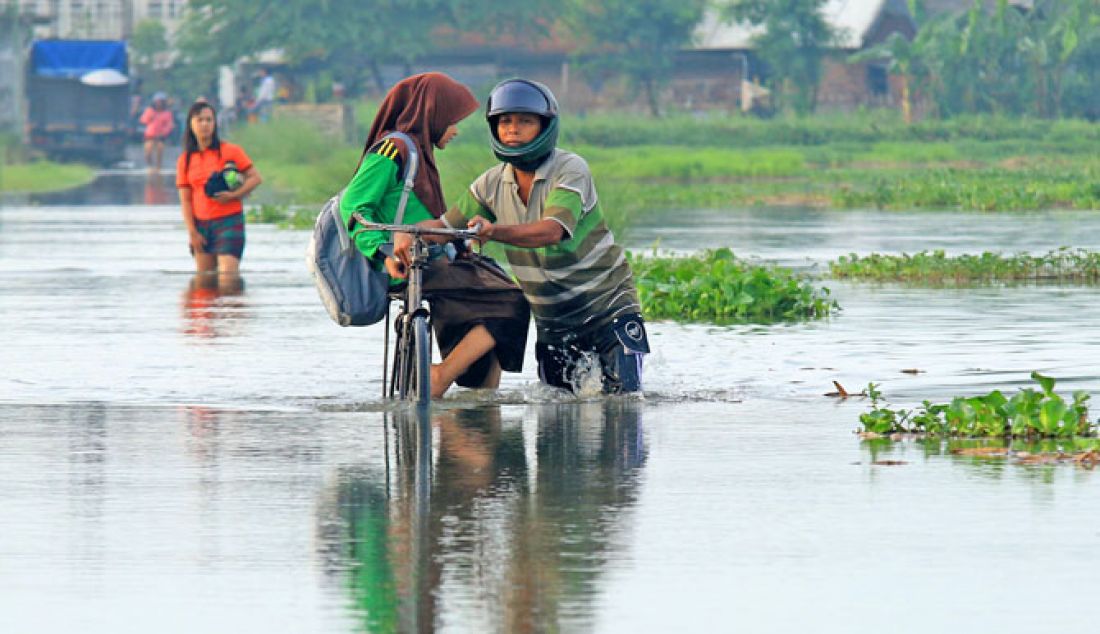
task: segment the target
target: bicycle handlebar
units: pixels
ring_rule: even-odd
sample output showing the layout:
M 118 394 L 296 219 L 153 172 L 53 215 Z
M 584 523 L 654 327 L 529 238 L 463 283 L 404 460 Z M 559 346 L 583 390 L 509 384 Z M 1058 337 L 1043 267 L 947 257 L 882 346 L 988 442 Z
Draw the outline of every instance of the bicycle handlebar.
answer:
M 471 228 L 465 229 L 437 228 L 423 227 L 416 225 L 396 224 L 376 223 L 367 221 L 355 212 L 354 216 L 358 222 L 364 229 L 406 233 L 416 236 L 429 235 L 444 236 L 453 238 L 470 239 L 476 239 L 481 226 L 480 223 Z

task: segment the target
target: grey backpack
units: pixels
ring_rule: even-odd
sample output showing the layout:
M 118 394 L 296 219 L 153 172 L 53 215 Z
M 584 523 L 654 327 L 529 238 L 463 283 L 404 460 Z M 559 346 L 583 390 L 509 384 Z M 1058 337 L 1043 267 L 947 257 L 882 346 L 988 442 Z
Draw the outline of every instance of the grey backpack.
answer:
M 388 308 L 389 276 L 385 272 L 374 269 L 352 240 L 357 233 L 366 229 L 358 228 L 351 234 L 341 218 L 340 207 L 341 191 L 326 202 L 317 218 L 306 253 L 306 261 L 318 290 L 322 303 L 332 319 L 340 326 L 364 326 L 376 323 L 386 316 Z M 413 187 L 418 167 L 418 156 L 415 144 L 406 134 L 391 131 L 385 138 L 397 138 L 405 144 L 408 158 L 404 166 L 404 184 L 394 223 L 401 225 L 409 194 Z

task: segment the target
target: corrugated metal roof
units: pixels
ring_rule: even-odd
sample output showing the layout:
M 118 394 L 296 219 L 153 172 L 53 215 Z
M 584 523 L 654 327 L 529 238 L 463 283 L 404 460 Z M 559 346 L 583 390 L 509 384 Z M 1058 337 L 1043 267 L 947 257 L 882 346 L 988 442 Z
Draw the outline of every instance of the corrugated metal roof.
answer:
M 925 7 L 929 14 L 935 14 L 947 12 L 960 13 L 964 13 L 970 10 L 974 3 L 974 0 L 925 0 Z M 1034 8 L 1034 0 L 1009 0 L 1009 4 L 1025 10 L 1029 10 Z M 996 5 L 996 0 L 983 0 L 983 6 L 988 10 L 993 10 Z
M 908 9 L 904 0 L 827 0 L 823 8 L 823 13 L 827 21 L 838 33 L 837 48 L 857 49 L 862 47 L 868 34 L 883 12 L 909 17 Z M 763 28 L 744 23 L 722 21 L 717 11 L 709 9 L 695 33 L 696 49 L 753 49 L 752 39 L 763 32 Z

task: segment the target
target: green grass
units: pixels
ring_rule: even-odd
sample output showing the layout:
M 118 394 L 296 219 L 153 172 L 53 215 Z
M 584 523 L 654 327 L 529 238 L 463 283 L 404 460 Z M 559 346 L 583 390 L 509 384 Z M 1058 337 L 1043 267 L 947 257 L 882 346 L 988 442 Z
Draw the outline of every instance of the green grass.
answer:
M 833 190 L 830 195 L 831 206 L 840 208 L 916 209 L 920 208 L 995 211 L 1037 210 L 1056 208 L 1079 209 L 1100 209 L 1100 164 L 1094 159 L 1074 166 L 1016 169 L 982 167 L 969 169 L 932 167 L 920 170 L 910 170 L 903 174 L 889 173 L 873 176 L 868 183 L 865 178 L 857 178 Z
M 631 256 L 630 260 L 644 313 L 647 319 L 724 324 L 767 323 L 825 318 L 840 309 L 827 288 L 816 288 L 808 281 L 783 268 L 755 264 L 736 258 L 729 249 L 716 249 L 690 257 Z
M 348 182 L 360 156 L 354 148 L 323 134 L 305 122 L 289 120 L 246 126 L 237 132 L 231 141 L 241 145 L 253 160 L 264 179 L 263 200 L 305 205 L 323 202 Z
M 9 192 L 36 192 L 62 190 L 88 183 L 94 178 L 95 171 L 90 167 L 78 164 L 62 164 L 45 161 L 36 161 L 31 163 L 0 164 L 0 191 Z
M 846 209 L 852 208 L 966 210 L 1100 209 L 1100 125 L 1085 122 L 972 117 L 904 125 L 890 112 L 844 116 L 764 120 L 733 116 L 707 117 L 675 116 L 657 120 L 645 117 L 600 115 L 565 118 L 561 147 L 581 153 L 591 167 L 609 224 L 621 235 L 640 214 L 679 209 L 791 205 Z M 281 215 L 295 226 L 309 226 L 315 213 L 294 212 L 294 208 L 314 209 L 348 182 L 362 149 L 324 136 L 304 122 L 276 121 L 244 128 L 236 137 L 256 161 L 266 181 L 256 200 L 290 208 Z M 447 201 L 452 205 L 478 175 L 496 162 L 488 148 L 484 119 L 475 114 L 461 123 L 459 137 L 436 156 Z M 356 109 L 364 136 L 374 111 L 365 105 Z
M 1039 385 L 1040 389 L 1025 388 L 1008 398 L 997 389 L 985 395 L 970 397 L 956 397 L 949 403 L 936 405 L 926 400 L 918 410 L 892 409 L 884 405 L 882 396 L 873 382 L 867 387 L 871 400 L 871 411 L 859 415 L 864 432 L 876 435 L 903 433 L 953 437 L 1063 438 L 1095 435 L 1096 428 L 1088 419 L 1087 402 L 1090 396 L 1084 391 L 1076 391 L 1069 401 L 1054 392 L 1055 379 L 1034 372 L 1030 375 Z
M 1100 252 L 1064 247 L 1039 255 L 1019 254 L 1009 255 L 993 252 L 984 252 L 978 255 L 964 254 L 949 257 L 941 250 L 895 255 L 873 253 L 865 256 L 850 254 L 830 263 L 830 274 L 837 279 L 882 282 L 899 282 L 934 285 L 983 283 L 1009 281 L 1048 281 L 1082 283 L 1095 283 L 1100 281 Z
M 604 147 L 640 145 L 668 145 L 702 147 L 820 146 L 838 143 L 927 142 L 958 141 L 1002 142 L 1006 140 L 1081 145 L 1100 141 L 1100 126 L 1081 120 L 1054 120 L 985 116 L 968 116 L 942 120 L 927 120 L 906 126 L 895 111 L 876 110 L 865 112 L 817 115 L 809 117 L 788 116 L 771 119 L 715 114 L 700 116 L 680 114 L 657 119 L 617 114 L 595 114 L 583 117 L 567 114 L 562 127 L 563 140 L 567 143 L 596 145 Z
M 94 178 L 95 170 L 91 167 L 80 164 L 66 164 L 43 160 L 32 160 L 32 151 L 21 144 L 18 137 L 10 133 L 0 133 L 0 192 L 12 192 L 27 193 L 62 190 L 86 184 Z

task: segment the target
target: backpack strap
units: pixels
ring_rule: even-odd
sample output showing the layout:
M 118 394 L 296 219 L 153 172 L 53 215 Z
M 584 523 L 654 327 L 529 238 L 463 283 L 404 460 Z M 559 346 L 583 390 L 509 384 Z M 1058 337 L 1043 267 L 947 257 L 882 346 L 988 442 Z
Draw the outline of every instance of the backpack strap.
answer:
M 407 134 L 395 131 L 385 135 L 382 139 L 396 139 L 401 141 L 405 147 L 407 158 L 403 163 L 404 179 L 403 191 L 399 201 L 395 217 L 394 224 L 403 224 L 403 218 L 409 194 L 413 189 L 419 166 L 419 158 L 417 146 Z
M 419 166 L 419 153 L 416 145 L 410 137 L 402 132 L 394 131 L 383 136 L 380 142 L 389 139 L 395 139 L 401 141 L 405 148 L 406 160 L 398 161 L 404 182 L 401 196 L 399 200 L 393 224 L 403 224 L 403 218 L 409 195 L 413 189 Z M 392 255 L 392 242 L 382 245 L 381 250 L 387 255 Z M 350 233 L 349 239 L 367 229 L 360 227 Z M 352 217 L 362 222 L 362 219 L 356 211 Z M 348 233 L 345 226 L 341 238 Z M 339 210 L 339 200 L 337 200 L 335 209 Z M 343 190 L 337 195 L 342 196 Z

